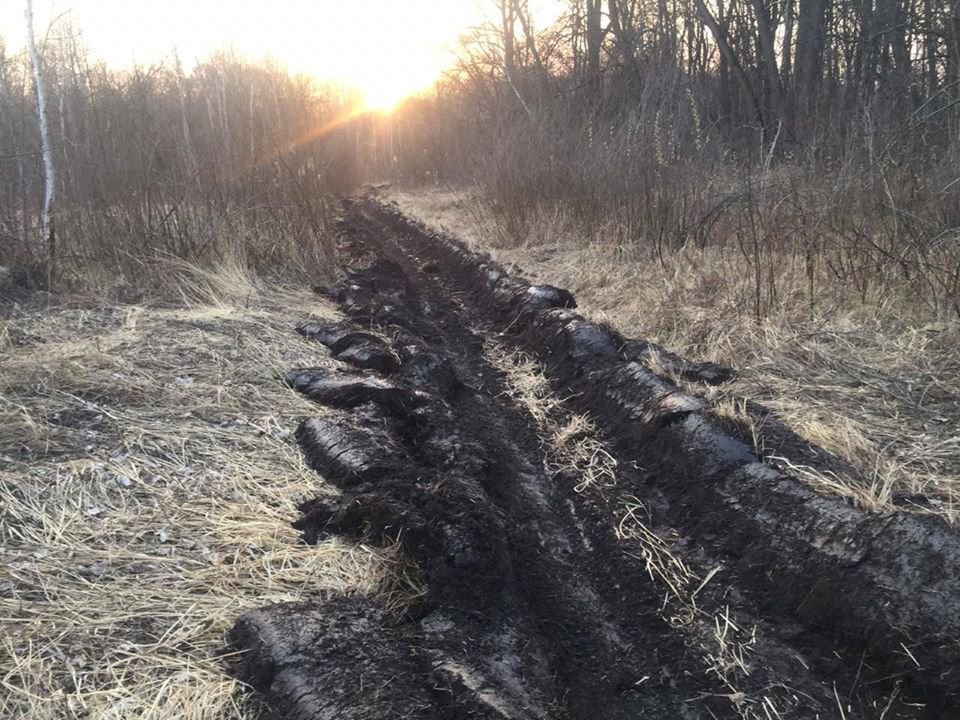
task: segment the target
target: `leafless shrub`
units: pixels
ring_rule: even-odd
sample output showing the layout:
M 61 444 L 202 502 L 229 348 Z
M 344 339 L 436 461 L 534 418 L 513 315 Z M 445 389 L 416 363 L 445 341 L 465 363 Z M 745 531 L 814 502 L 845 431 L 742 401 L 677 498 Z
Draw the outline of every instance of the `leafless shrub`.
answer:
M 324 271 L 332 261 L 330 196 L 353 186 L 357 175 L 352 151 L 356 129 L 339 121 L 350 112 L 349 100 L 267 63 L 254 64 L 226 54 L 216 55 L 186 75 L 175 58 L 165 64 L 114 72 L 90 62 L 69 28 L 56 28 L 43 49 L 48 87 L 48 111 L 59 178 L 57 219 L 60 283 L 95 284 L 107 278 L 137 287 L 165 282 L 156 261 L 172 257 L 211 265 L 231 257 L 263 272 Z M 46 263 L 38 225 L 42 181 L 32 95 L 25 58 L 3 56 L 0 50 L 0 148 L 13 150 L 0 159 L 0 237 L 10 280 L 28 286 L 45 284 L 36 271 Z

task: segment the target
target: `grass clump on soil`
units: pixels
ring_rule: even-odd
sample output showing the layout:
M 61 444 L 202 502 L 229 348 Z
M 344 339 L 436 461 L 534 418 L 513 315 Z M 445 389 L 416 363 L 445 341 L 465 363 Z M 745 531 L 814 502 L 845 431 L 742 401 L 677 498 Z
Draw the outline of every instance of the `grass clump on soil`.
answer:
M 575 491 L 579 493 L 589 489 L 595 489 L 601 492 L 615 487 L 617 462 L 598 438 L 594 421 L 589 415 L 564 413 L 563 400 L 554 394 L 541 366 L 526 353 L 508 350 L 497 342 L 487 339 L 484 348 L 484 355 L 492 365 L 505 375 L 510 396 L 526 410 L 546 438 L 544 445 L 548 469 L 554 475 L 565 472 L 577 477 Z
M 816 278 L 817 305 L 808 303 L 808 270 L 791 262 L 771 263 L 777 293 L 759 322 L 753 310 L 755 287 L 749 257 L 735 249 L 687 246 L 653 258 L 635 248 L 628 253 L 602 231 L 585 238 L 561 211 L 540 211 L 536 222 L 526 223 L 522 238 L 510 233 L 480 194 L 466 191 L 436 189 L 411 192 L 389 190 L 389 197 L 407 214 L 458 236 L 475 249 L 490 251 L 504 266 L 517 268 L 534 282 L 546 282 L 572 290 L 584 315 L 609 323 L 628 336 L 652 340 L 681 355 L 733 366 L 739 375 L 720 388 L 686 387 L 714 402 L 718 414 L 746 422 L 759 452 L 820 491 L 847 497 L 867 510 L 886 511 L 901 508 L 937 514 L 955 525 L 960 504 L 960 324 L 947 318 L 933 318 L 895 292 L 867 299 L 823 275 Z M 764 433 L 763 417 L 751 414 L 743 399 L 763 405 L 800 436 L 853 465 L 860 477 L 828 472 L 803 464 L 786 464 L 789 454 Z
M 334 311 L 307 292 L 265 289 L 239 269 L 191 273 L 181 265 L 181 303 L 106 307 L 77 300 L 48 306 L 8 307 L 0 325 L 0 600 L 3 628 L 0 650 L 0 717 L 252 718 L 256 706 L 229 674 L 230 657 L 223 657 L 224 633 L 241 613 L 255 607 L 335 592 L 384 593 L 393 604 L 421 591 L 400 552 L 331 540 L 316 546 L 302 545 L 291 525 L 298 501 L 330 490 L 304 462 L 291 433 L 300 417 L 324 412 L 282 384 L 281 374 L 292 367 L 329 364 L 326 354 L 291 331 L 296 320 L 310 314 L 331 317 Z

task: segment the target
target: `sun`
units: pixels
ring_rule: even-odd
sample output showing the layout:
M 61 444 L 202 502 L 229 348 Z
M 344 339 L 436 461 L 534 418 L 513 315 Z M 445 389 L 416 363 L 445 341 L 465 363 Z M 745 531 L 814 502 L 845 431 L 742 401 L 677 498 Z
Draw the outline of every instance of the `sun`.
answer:
M 381 42 L 372 46 L 384 48 L 381 52 L 352 50 L 328 45 L 322 54 L 306 48 L 289 52 L 290 65 L 294 70 L 310 74 L 322 81 L 333 81 L 363 99 L 364 110 L 387 113 L 397 108 L 405 99 L 430 89 L 453 64 L 453 55 L 444 48 L 412 48 L 407 46 L 391 47 L 389 38 L 380 38 Z
M 363 97 L 365 110 L 387 113 L 397 108 L 405 99 L 428 90 L 442 75 L 447 66 L 435 57 L 420 55 L 397 53 L 388 58 L 380 57 L 371 60 L 369 64 L 356 63 L 348 70 L 343 73 L 342 82 L 355 90 Z
M 434 0 L 355 0 L 354 3 L 324 3 L 326 36 L 321 44 L 303 37 L 303 43 L 291 38 L 285 44 L 285 53 L 297 68 L 321 78 L 331 79 L 356 92 L 365 99 L 365 108 L 372 111 L 390 112 L 405 99 L 427 90 L 455 64 L 459 38 L 471 25 L 480 21 L 472 0 L 462 0 L 439 3 Z M 334 28 L 355 28 L 360 19 L 366 19 L 361 32 L 338 32 Z M 304 22 L 305 32 L 314 33 L 316 25 Z
M 364 97 L 364 108 L 368 110 L 383 113 L 388 113 L 396 109 L 404 100 L 420 91 L 423 87 L 416 87 L 411 83 L 397 82 L 388 77 L 381 77 L 367 80 L 359 84 L 358 90 Z

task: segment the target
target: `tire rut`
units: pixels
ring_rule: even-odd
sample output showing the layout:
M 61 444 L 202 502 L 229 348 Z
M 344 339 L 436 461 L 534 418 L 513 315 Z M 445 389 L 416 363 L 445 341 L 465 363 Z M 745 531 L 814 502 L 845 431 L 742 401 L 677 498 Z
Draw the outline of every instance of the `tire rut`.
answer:
M 494 268 L 482 269 L 500 297 L 478 294 L 424 230 L 370 203 L 347 203 L 340 233 L 346 252 L 374 260 L 325 292 L 348 314 L 350 323 L 304 323 L 297 330 L 328 348 L 345 370 L 334 375 L 309 368 L 292 369 L 288 384 L 338 413 L 303 421 L 296 436 L 310 464 L 343 494 L 304 502 L 297 525 L 308 543 L 334 534 L 380 544 L 399 542 L 422 569 L 428 589 L 423 603 L 398 620 L 371 598 L 338 596 L 264 608 L 239 619 L 229 638 L 235 648 L 245 650 L 239 674 L 267 695 L 278 716 L 300 718 L 698 718 L 935 717 L 930 709 L 903 702 L 896 678 L 877 684 L 874 667 L 824 634 L 811 634 L 789 611 L 777 612 L 735 573 L 718 573 L 722 563 L 708 543 L 677 539 L 668 547 L 703 579 L 679 623 L 662 583 L 654 581 L 641 539 L 618 535 L 626 495 L 642 494 L 653 514 L 668 519 L 679 501 L 650 480 L 647 458 L 638 464 L 618 418 L 607 434 L 621 461 L 616 493 L 576 492 L 577 479 L 548 474 L 535 421 L 509 397 L 502 374 L 483 356 L 484 334 L 498 327 L 518 333 L 514 341 L 524 343 L 531 331 L 516 319 L 531 311 L 536 318 L 571 312 L 571 294 L 548 286 L 532 287 Z M 710 433 L 694 426 L 703 404 L 637 368 L 630 382 L 643 384 L 650 401 L 631 410 L 659 432 Z M 552 352 L 590 361 L 607 356 L 622 364 L 620 350 L 603 331 L 573 316 Z M 682 374 L 709 382 L 727 377 L 728 369 L 663 355 Z M 724 476 L 750 464 L 726 445 L 714 455 L 724 460 L 710 471 Z M 558 388 L 568 392 L 579 387 L 567 364 L 553 363 Z M 617 376 L 604 383 L 604 392 L 621 399 L 636 393 Z M 628 351 L 642 357 L 653 346 L 634 342 Z M 656 529 L 666 536 L 674 528 L 651 520 Z

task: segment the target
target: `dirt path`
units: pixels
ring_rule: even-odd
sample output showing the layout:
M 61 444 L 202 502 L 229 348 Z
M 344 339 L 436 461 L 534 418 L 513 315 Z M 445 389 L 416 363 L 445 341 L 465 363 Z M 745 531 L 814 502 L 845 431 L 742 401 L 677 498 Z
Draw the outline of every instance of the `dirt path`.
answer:
M 245 652 L 241 674 L 267 695 L 279 716 L 301 718 L 636 718 L 897 718 L 944 717 L 957 709 L 949 690 L 956 684 L 956 607 L 942 594 L 956 589 L 957 538 L 933 519 L 875 519 L 834 500 L 818 498 L 756 461 L 746 444 L 710 423 L 701 403 L 645 369 L 642 359 L 655 350 L 576 317 L 569 292 L 505 276 L 502 270 L 372 202 L 347 203 L 340 239 L 358 266 L 338 288 L 323 288 L 351 318 L 349 323 L 306 322 L 298 329 L 328 347 L 340 371 L 293 367 L 287 382 L 321 404 L 340 411 L 303 422 L 297 435 L 308 462 L 343 493 L 304 502 L 298 526 L 309 543 L 332 534 L 385 544 L 400 542 L 424 574 L 428 592 L 422 603 L 398 616 L 367 598 L 341 596 L 256 610 L 237 621 L 231 642 Z M 599 440 L 617 468 L 615 484 L 590 487 L 575 471 L 549 473 L 541 424 L 512 396 L 507 379 L 485 351 L 491 342 L 536 353 L 563 404 L 554 412 L 588 411 L 603 431 Z M 713 383 L 725 377 L 724 369 L 661 356 L 689 376 Z

